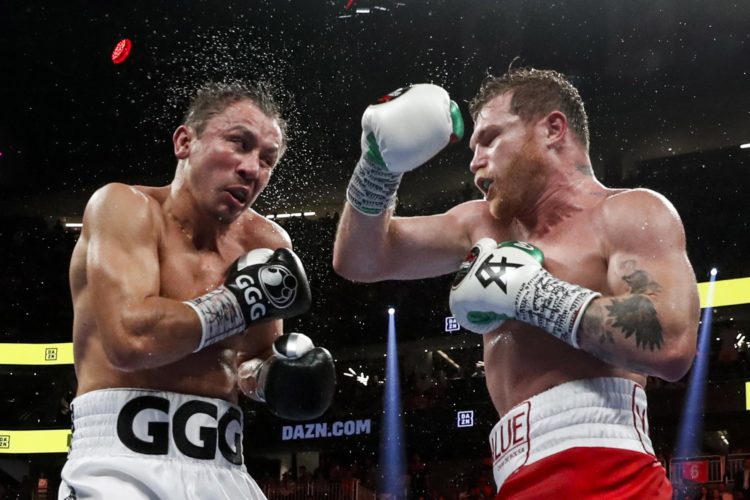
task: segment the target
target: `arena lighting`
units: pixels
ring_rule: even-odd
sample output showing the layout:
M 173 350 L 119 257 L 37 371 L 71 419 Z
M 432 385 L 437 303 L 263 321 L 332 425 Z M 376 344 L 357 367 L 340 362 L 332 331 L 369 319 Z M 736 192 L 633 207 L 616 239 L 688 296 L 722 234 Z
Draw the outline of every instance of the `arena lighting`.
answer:
M 717 270 L 716 268 L 712 268 L 710 271 L 710 275 L 711 277 L 715 277 L 716 276 L 718 271 Z
M 395 309 L 393 307 L 389 307 L 387 311 L 389 315 L 393 316 L 395 313 Z
M 32 365 L 41 366 L 48 365 L 73 364 L 73 352 L 72 343 L 67 343 L 52 343 L 44 344 L 14 343 L 0 344 L 0 365 Z
M 305 211 L 303 212 L 288 213 L 276 214 L 270 214 L 266 215 L 266 218 L 271 219 L 279 218 L 280 219 L 294 217 L 314 217 L 317 213 L 314 211 Z M 66 222 L 63 227 L 70 229 L 78 229 L 82 228 L 82 223 L 78 223 Z
M 379 492 L 388 494 L 394 498 L 401 497 L 403 493 L 403 483 L 402 479 L 406 471 L 405 466 L 405 455 L 403 437 L 403 427 L 400 396 L 400 387 L 396 339 L 395 316 L 389 308 L 384 400 L 384 412 L 381 425 L 379 468 L 383 473 L 380 479 Z
M 675 452 L 675 456 L 679 458 L 685 458 L 697 455 L 701 451 L 703 424 L 705 389 L 709 359 L 709 347 L 710 341 L 713 306 L 704 308 L 698 335 L 697 353 L 691 371 L 677 437 L 677 444 Z M 708 304 L 712 304 L 715 288 L 716 274 L 715 269 L 711 269 L 707 300 Z
M 29 430 L 25 431 L 13 430 L 0 430 L 0 454 L 55 453 L 67 453 L 69 450 L 69 442 L 72 433 L 70 429 L 57 429 L 53 430 Z
M 738 279 L 721 280 L 699 283 L 698 290 L 700 297 L 700 304 L 702 308 L 710 306 L 714 307 L 718 307 L 743 304 L 750 303 L 750 278 L 736 278 Z M 709 286 L 713 288 L 710 301 L 708 296 Z
M 442 350 L 438 349 L 436 352 L 447 362 L 453 367 L 459 371 L 461 367 L 449 356 L 444 352 Z
M 295 217 L 311 217 L 316 215 L 316 212 L 312 211 L 307 211 L 305 212 L 284 213 L 278 214 L 270 214 L 266 215 L 266 218 L 271 219 L 277 218 L 278 219 L 288 218 Z
M 741 144 L 740 147 L 742 149 L 746 149 L 750 148 L 750 143 L 743 143 L 745 144 Z

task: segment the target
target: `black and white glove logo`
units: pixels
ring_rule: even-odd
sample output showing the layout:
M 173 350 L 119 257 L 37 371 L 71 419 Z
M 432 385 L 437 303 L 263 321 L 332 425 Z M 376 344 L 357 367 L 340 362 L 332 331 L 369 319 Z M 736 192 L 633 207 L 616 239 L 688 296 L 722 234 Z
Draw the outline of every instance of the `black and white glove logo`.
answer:
M 479 248 L 475 246 L 470 251 L 464 260 L 456 274 L 453 281 L 452 286 L 454 289 L 459 286 L 459 285 L 470 271 L 478 256 L 480 252 Z
M 400 96 L 413 87 L 410 85 L 395 90 L 390 93 L 378 98 L 376 104 L 382 104 L 390 101 Z
M 504 255 L 499 262 L 491 262 L 493 255 L 491 254 L 481 263 L 475 274 L 476 278 L 485 289 L 492 283 L 495 283 L 503 292 L 507 294 L 507 282 L 502 279 L 508 271 L 523 266 L 522 264 L 516 264 L 508 261 Z
M 270 265 L 262 268 L 259 273 L 260 283 L 267 298 L 272 305 L 280 310 L 289 307 L 294 301 L 296 297 L 298 283 L 297 278 L 284 267 L 276 265 Z

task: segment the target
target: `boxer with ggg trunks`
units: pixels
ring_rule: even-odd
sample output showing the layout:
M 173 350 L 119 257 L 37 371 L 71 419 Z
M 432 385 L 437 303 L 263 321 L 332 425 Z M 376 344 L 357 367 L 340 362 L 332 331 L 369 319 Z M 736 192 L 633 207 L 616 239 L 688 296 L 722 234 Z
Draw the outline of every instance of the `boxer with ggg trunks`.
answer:
M 237 403 L 239 391 L 258 401 L 266 402 L 273 413 L 288 419 L 313 419 L 329 408 L 336 377 L 331 355 L 300 333 L 282 334 L 282 319 L 306 312 L 311 300 L 306 276 L 286 231 L 250 208 L 267 184 L 286 147 L 285 124 L 270 93 L 262 85 L 208 84 L 198 92 L 172 139 L 177 165 L 173 181 L 163 188 L 112 183 L 99 189 L 90 199 L 84 212 L 82 233 L 72 255 L 70 278 L 74 309 L 73 339 L 78 392 L 72 404 L 74 428 L 69 456 L 62 472 L 59 499 L 242 499 L 266 498 L 244 466 L 242 448 L 243 415 Z
M 673 206 L 662 195 L 646 189 L 609 189 L 596 180 L 589 156 L 588 120 L 578 90 L 559 72 L 524 68 L 486 79 L 470 107 L 475 126 L 469 144 L 474 156 L 469 167 L 485 200 L 467 201 L 437 216 L 395 217 L 396 190 L 403 173 L 419 166 L 443 148 L 462 128 L 456 107 L 444 90 L 433 85 L 416 85 L 398 91 L 383 103 L 368 107 L 363 117 L 363 154 L 351 179 L 335 242 L 333 264 L 336 271 L 348 279 L 365 282 L 425 278 L 456 272 L 449 298 L 452 313 L 464 328 L 482 334 L 487 389 L 501 418 L 489 436 L 498 498 L 526 499 L 553 498 L 670 499 L 673 491 L 661 464 L 656 460 L 649 436 L 644 387 L 648 375 L 675 382 L 686 374 L 695 355 L 699 305 L 695 276 L 687 256 L 683 225 Z

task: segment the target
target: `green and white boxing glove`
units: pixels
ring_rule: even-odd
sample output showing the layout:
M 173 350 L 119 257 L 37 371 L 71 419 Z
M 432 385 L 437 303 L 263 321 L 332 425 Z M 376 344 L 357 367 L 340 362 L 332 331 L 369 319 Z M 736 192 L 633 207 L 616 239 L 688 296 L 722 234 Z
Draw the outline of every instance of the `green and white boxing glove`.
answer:
M 498 244 L 491 238 L 483 238 L 475 244 L 454 278 L 449 301 L 451 311 L 460 325 L 468 330 L 482 334 L 495 330 L 506 320 L 513 319 L 537 326 L 577 349 L 577 332 L 583 313 L 590 302 L 601 294 L 580 286 L 574 285 L 554 277 L 542 267 L 544 257 L 542 251 L 529 243 L 518 241 L 508 241 Z
M 464 126 L 459 107 L 440 86 L 430 84 L 417 84 L 399 89 L 379 99 L 378 103 L 368 107 L 362 117 L 362 134 L 361 139 L 362 155 L 355 169 L 347 190 L 347 199 L 354 208 L 365 215 L 378 215 L 395 206 L 397 189 L 403 173 L 414 169 L 426 162 L 451 142 L 455 142 L 463 138 Z

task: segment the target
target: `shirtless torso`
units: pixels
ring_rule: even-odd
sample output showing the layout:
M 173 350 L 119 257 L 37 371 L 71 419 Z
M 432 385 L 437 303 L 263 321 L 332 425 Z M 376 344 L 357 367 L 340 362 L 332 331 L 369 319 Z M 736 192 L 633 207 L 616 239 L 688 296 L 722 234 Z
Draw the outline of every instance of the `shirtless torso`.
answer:
M 605 187 L 595 178 L 588 152 L 587 118 L 578 91 L 557 72 L 521 68 L 488 80 L 472 103 L 474 129 L 468 145 L 474 152 L 469 168 L 485 200 L 462 203 L 442 214 L 400 218 L 393 214 L 400 173 L 420 165 L 427 152 L 435 154 L 456 124 L 446 96 L 432 99 L 418 87 L 369 108 L 363 119 L 363 154 L 352 176 L 334 247 L 333 267 L 343 276 L 360 281 L 427 278 L 461 271 L 461 278 L 446 294 L 457 321 L 469 331 L 483 332 L 486 387 L 500 419 L 489 434 L 498 498 L 548 498 L 564 490 L 570 498 L 672 498 L 672 491 L 663 468 L 656 463 L 648 433 L 645 385 L 647 375 L 675 381 L 685 375 L 694 357 L 699 307 L 695 276 L 686 254 L 685 234 L 679 216 L 666 198 L 645 189 L 618 190 Z M 534 268 L 539 263 L 514 259 L 498 242 L 521 241 L 543 251 L 545 274 Z M 504 285 L 488 286 L 479 273 L 490 273 Z M 501 316 L 528 320 L 501 320 Z
M 269 338 L 280 334 L 277 322 L 250 327 L 244 335 L 232 337 L 175 362 L 151 368 L 124 370 L 109 358 L 105 345 L 112 340 L 98 318 L 100 305 L 96 292 L 87 281 L 88 263 L 97 258 L 98 242 L 92 239 L 86 223 L 73 254 L 70 269 L 70 280 L 75 311 L 74 342 L 79 395 L 97 389 L 123 387 L 151 388 L 223 399 L 237 403 L 236 367 L 243 360 L 261 356 L 268 348 Z M 215 248 L 197 248 L 188 232 L 172 217 L 165 206 L 170 187 L 155 187 L 109 185 L 105 197 L 130 200 L 132 212 L 120 205 L 118 209 L 124 218 L 142 217 L 142 225 L 148 233 L 154 250 L 158 256 L 159 296 L 182 301 L 201 295 L 221 284 L 231 263 L 241 255 L 254 248 L 276 248 L 289 245 L 288 236 L 279 226 L 249 209 L 227 228 L 217 240 Z
M 608 364 L 584 351 L 572 349 L 538 328 L 519 321 L 506 321 L 499 329 L 483 336 L 485 373 L 488 392 L 500 416 L 520 402 L 564 382 L 585 378 L 613 376 L 627 378 L 645 386 L 647 376 Z M 597 194 L 592 205 L 570 214 L 553 229 L 541 235 L 530 236 L 515 228 L 499 228 L 498 223 L 487 211 L 486 202 L 471 202 L 462 208 L 477 212 L 481 222 L 470 230 L 473 242 L 488 236 L 498 241 L 515 240 L 525 241 L 543 250 L 545 258 L 544 267 L 556 277 L 608 295 L 613 293 L 607 282 L 607 250 L 606 233 L 602 228 L 602 207 L 608 198 L 620 194 L 623 190 L 604 190 Z
M 505 93 L 489 101 L 478 114 L 470 143 L 475 155 L 469 167 L 486 199 L 462 203 L 442 214 L 414 217 L 396 217 L 390 209 L 376 216 L 365 215 L 347 202 L 340 221 L 334 250 L 333 267 L 345 277 L 363 282 L 391 279 L 416 279 L 455 273 L 471 247 L 483 237 L 498 241 L 521 240 L 540 248 L 545 256 L 543 266 L 556 278 L 602 294 L 586 310 L 577 334 L 579 349 L 575 349 L 542 330 L 520 321 L 505 321 L 498 330 L 484 335 L 484 363 L 490 396 L 500 416 L 526 398 L 568 381 L 596 377 L 623 377 L 643 385 L 648 374 L 670 380 L 682 377 L 692 361 L 699 308 L 694 274 L 686 253 L 684 232 L 680 218 L 667 199 L 646 189 L 609 189 L 596 180 L 587 153 L 573 134 L 564 115 L 557 111 L 528 124 L 511 110 L 512 93 Z

